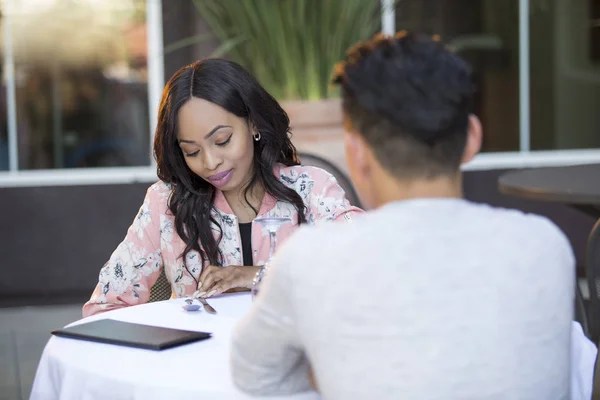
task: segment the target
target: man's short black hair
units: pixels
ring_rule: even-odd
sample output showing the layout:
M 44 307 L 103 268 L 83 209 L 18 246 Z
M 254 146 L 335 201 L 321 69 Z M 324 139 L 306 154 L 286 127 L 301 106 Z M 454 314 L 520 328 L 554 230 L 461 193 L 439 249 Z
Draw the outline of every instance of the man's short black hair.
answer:
M 459 169 L 466 142 L 473 91 L 470 67 L 463 60 L 440 43 L 438 38 L 420 34 L 408 34 L 401 32 L 392 37 L 387 37 L 380 34 L 366 42 L 359 43 L 347 52 L 347 59 L 336 66 L 333 81 L 341 86 L 343 110 L 351 127 L 361 135 L 372 148 L 382 166 L 399 178 L 423 177 L 427 178 L 455 174 Z

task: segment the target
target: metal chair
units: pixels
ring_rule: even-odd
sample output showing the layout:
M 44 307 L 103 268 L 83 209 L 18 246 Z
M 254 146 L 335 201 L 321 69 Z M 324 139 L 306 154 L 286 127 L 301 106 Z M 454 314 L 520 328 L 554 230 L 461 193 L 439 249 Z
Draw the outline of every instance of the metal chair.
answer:
M 170 283 L 167 278 L 165 272 L 163 268 L 157 280 L 150 290 L 150 297 L 148 302 L 154 302 L 168 300 L 171 298 L 172 290 Z
M 586 260 L 585 264 L 590 296 L 590 303 L 586 314 L 589 327 L 589 336 L 596 344 L 600 338 L 600 219 L 594 226 L 589 236 L 586 251 Z
M 329 161 L 313 154 L 299 152 L 298 156 L 302 165 L 321 168 L 332 174 L 345 192 L 347 198 L 351 205 L 362 208 L 360 200 L 356 191 L 355 190 L 351 181 L 344 172 L 342 172 L 339 168 Z
M 584 334 L 590 339 L 590 330 L 588 318 L 587 313 L 587 308 L 580 288 L 578 283 L 576 281 L 575 295 L 576 293 L 575 306 L 575 320 L 581 324 Z

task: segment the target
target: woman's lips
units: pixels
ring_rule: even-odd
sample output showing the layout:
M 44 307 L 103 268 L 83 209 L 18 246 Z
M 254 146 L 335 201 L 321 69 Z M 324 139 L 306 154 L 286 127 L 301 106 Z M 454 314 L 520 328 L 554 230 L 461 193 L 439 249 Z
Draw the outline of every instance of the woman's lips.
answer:
M 233 170 L 231 168 L 230 170 L 218 173 L 208 177 L 208 180 L 215 186 L 220 187 L 226 185 L 229 181 L 232 175 Z

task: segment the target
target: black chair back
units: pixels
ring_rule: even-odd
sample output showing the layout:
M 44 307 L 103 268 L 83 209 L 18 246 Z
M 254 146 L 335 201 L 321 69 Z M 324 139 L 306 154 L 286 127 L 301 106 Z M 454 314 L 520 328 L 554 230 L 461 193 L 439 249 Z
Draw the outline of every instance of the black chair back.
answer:
M 589 335 L 592 341 L 598 343 L 600 336 L 600 219 L 594 226 L 588 239 L 586 251 L 586 260 L 585 264 L 590 296 L 590 303 L 587 312 L 587 316 L 589 331 Z
M 167 278 L 165 272 L 163 268 L 157 280 L 150 290 L 150 297 L 148 302 L 154 302 L 158 301 L 169 300 L 172 293 L 172 289 L 170 283 Z

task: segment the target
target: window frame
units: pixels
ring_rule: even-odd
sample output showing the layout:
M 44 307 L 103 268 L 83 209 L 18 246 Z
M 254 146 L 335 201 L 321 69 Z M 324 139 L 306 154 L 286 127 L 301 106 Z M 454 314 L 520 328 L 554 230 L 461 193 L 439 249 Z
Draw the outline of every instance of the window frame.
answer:
M 0 172 L 0 187 L 60 186 L 67 185 L 122 184 L 141 182 L 152 182 L 157 180 L 155 160 L 151 158 L 150 165 L 141 167 L 93 168 L 30 170 L 18 170 L 17 127 L 15 92 L 15 78 L 14 59 L 12 54 L 11 5 L 14 0 L 5 0 L 4 42 L 5 54 L 4 67 L 7 91 L 7 103 L 9 151 L 9 170 Z M 530 48 L 529 27 L 530 0 L 519 0 L 519 140 L 520 146 L 519 151 L 511 152 L 485 153 L 479 155 L 470 163 L 463 167 L 465 171 L 572 165 L 588 163 L 600 163 L 600 149 L 562 150 L 530 151 L 530 103 L 529 99 L 530 67 L 529 52 Z M 152 145 L 156 125 L 160 99 L 164 85 L 164 57 L 163 53 L 162 0 L 146 0 L 146 11 L 148 58 L 148 86 L 150 129 L 150 144 Z M 395 15 L 394 0 L 381 0 L 382 33 L 391 33 L 395 31 Z

